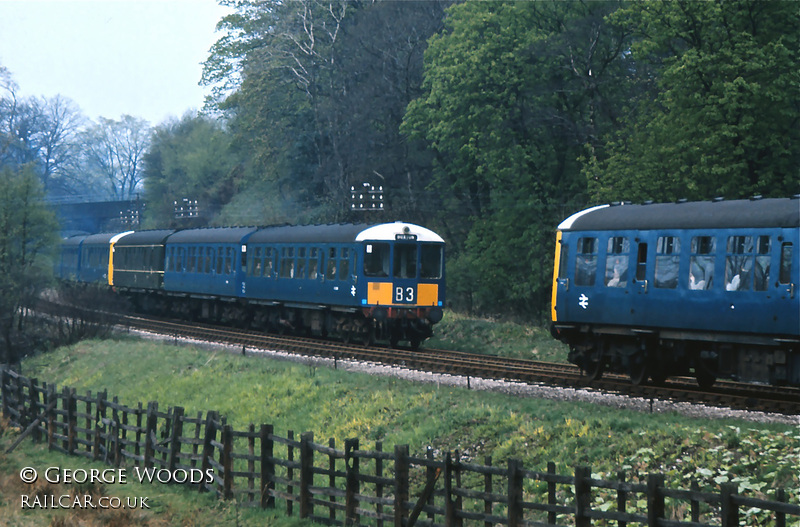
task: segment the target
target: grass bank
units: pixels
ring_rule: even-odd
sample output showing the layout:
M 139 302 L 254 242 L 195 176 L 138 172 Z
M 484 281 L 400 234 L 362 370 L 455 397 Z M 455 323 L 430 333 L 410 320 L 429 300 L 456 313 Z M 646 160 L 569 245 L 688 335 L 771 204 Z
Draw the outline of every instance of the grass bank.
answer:
M 313 431 L 319 441 L 332 436 L 339 445 L 347 438 L 359 438 L 365 450 L 373 441 L 382 440 L 386 449 L 398 444 L 409 444 L 411 451 L 422 454 L 429 445 L 437 451 L 459 450 L 473 460 L 491 454 L 498 465 L 511 457 L 521 459 L 527 468 L 542 469 L 548 461 L 556 461 L 559 471 L 568 475 L 576 464 L 591 465 L 593 472 L 611 477 L 623 469 L 631 479 L 649 472 L 665 473 L 669 484 L 687 488 L 691 479 L 711 487 L 730 480 L 759 494 L 780 486 L 794 493 L 800 484 L 800 429 L 791 426 L 727 420 L 700 420 L 673 414 L 647 414 L 580 403 L 558 402 L 467 390 L 462 388 L 410 383 L 404 380 L 337 371 L 332 369 L 130 339 L 85 342 L 25 361 L 24 374 L 64 386 L 71 386 L 83 392 L 107 389 L 127 405 L 154 400 L 163 406 L 183 405 L 188 413 L 215 410 L 227 416 L 228 422 L 240 430 L 250 423 L 272 423 L 277 430 Z
M 487 319 L 476 319 L 446 310 L 443 320 L 434 327 L 434 336 L 423 344 L 429 348 L 455 349 L 462 351 L 539 361 L 558 362 L 567 363 L 568 347 L 552 338 L 548 329 L 533 325 L 524 325 L 516 322 Z

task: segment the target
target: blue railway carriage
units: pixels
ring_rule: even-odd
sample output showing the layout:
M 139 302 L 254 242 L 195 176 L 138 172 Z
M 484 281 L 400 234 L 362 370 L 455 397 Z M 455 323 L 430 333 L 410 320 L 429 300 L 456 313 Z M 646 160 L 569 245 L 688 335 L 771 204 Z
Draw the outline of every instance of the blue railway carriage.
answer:
M 743 381 L 800 386 L 800 300 L 797 289 L 800 278 L 800 199 L 788 198 L 636 205 L 626 204 L 594 207 L 572 215 L 558 226 L 552 299 L 552 321 L 554 336 L 570 345 L 569 360 L 582 368 L 592 380 L 600 377 L 605 370 L 628 373 L 634 383 L 663 381 L 667 376 L 693 374 L 701 385 L 710 385 L 718 378 L 731 378 Z
M 83 241 L 88 235 L 75 235 L 61 240 L 60 249 L 58 260 L 55 265 L 54 272 L 55 276 L 60 279 L 73 282 L 77 281 L 80 268 L 80 249 Z
M 164 278 L 165 245 L 167 237 L 175 232 L 174 230 L 148 230 L 132 233 L 117 241 L 112 248 L 113 260 L 113 267 L 110 279 L 111 284 L 117 291 L 132 292 L 142 292 L 162 289 Z
M 255 312 L 255 324 L 280 330 L 286 328 L 325 335 L 334 334 L 368 343 L 376 339 L 388 340 L 394 345 L 405 339 L 415 348 L 432 333 L 431 326 L 441 320 L 444 301 L 444 241 L 434 232 L 413 224 L 398 222 L 378 225 L 352 224 L 271 227 L 258 230 L 247 241 L 246 299 L 265 308 Z
M 80 245 L 79 268 L 77 282 L 94 283 L 102 285 L 110 285 L 110 278 L 113 268 L 111 257 L 111 251 L 116 242 L 133 231 L 118 233 L 103 233 L 86 236 L 82 241 Z
M 170 235 L 166 242 L 166 264 L 164 276 L 164 292 L 173 298 L 171 310 L 185 311 L 185 315 L 198 319 L 244 324 L 248 317 L 238 300 L 243 298 L 246 290 L 245 275 L 247 239 L 257 229 L 253 227 L 231 227 L 227 228 L 207 228 L 182 230 Z M 184 302 L 174 301 L 182 297 L 190 299 Z

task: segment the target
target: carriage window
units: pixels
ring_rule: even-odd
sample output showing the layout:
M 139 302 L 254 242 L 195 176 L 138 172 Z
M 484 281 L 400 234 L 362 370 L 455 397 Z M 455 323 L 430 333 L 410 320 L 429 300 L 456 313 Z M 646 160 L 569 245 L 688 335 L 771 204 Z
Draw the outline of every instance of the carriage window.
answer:
M 229 247 L 225 249 L 225 261 L 224 266 L 225 264 L 224 274 L 231 274 L 233 265 L 233 259 L 234 257 L 232 248 Z
M 327 260 L 326 279 L 331 280 L 336 278 L 337 265 L 336 267 L 336 248 L 330 248 L 328 253 Z
M 302 248 L 298 248 L 297 269 L 296 273 L 295 278 L 303 279 L 307 276 L 305 276 L 307 260 L 306 259 L 306 252 L 307 252 L 305 247 L 300 247 Z
M 348 248 L 341 248 L 340 252 L 339 271 L 339 280 L 347 280 L 349 275 L 350 251 Z
M 752 289 L 754 257 L 753 255 L 754 249 L 752 236 L 732 236 L 728 238 L 726 252 L 727 251 L 725 273 L 725 287 L 727 291 L 748 290 Z
M 275 253 L 272 248 L 264 248 L 263 273 L 263 277 L 273 277 L 273 272 L 274 266 L 273 261 Z
M 211 274 L 213 269 L 213 258 L 214 256 L 213 251 L 213 247 L 206 247 L 205 252 L 205 273 Z
M 308 279 L 315 279 L 318 277 L 320 250 L 317 248 L 310 248 L 310 257 L 308 265 Z
M 754 290 L 759 291 L 766 291 L 768 287 L 771 258 L 771 238 L 768 236 L 758 236 L 757 243 L 754 270 Z
M 711 236 L 698 236 L 692 238 L 690 250 L 689 288 L 695 290 L 706 290 L 711 288 L 713 279 L 714 269 L 714 263 L 716 248 L 716 238 Z
M 441 245 L 423 244 L 420 249 L 421 253 L 421 262 L 420 277 L 423 279 L 440 279 L 442 276 L 442 255 L 443 251 Z
M 281 259 L 280 278 L 294 278 L 294 247 L 285 247 L 282 250 Z
M 792 270 L 792 250 L 793 246 L 792 243 L 783 243 L 781 247 L 781 256 L 779 276 L 779 282 L 782 284 L 788 284 L 792 282 L 791 278 Z
M 628 238 L 624 237 L 611 237 L 608 241 L 606 262 L 605 279 L 605 285 L 609 287 L 626 287 L 627 281 L 630 246 Z
M 675 289 L 678 284 L 678 275 L 680 255 L 680 238 L 671 236 L 658 237 L 656 253 L 654 286 L 660 288 Z
M 254 251 L 253 257 L 251 257 L 249 265 L 249 275 L 253 276 L 258 277 L 262 276 L 262 254 L 262 247 L 255 247 L 253 253 Z
M 379 277 L 389 277 L 390 251 L 390 245 L 387 243 L 369 243 L 365 245 L 364 266 L 364 272 L 366 276 Z
M 578 242 L 576 260 L 575 283 L 581 286 L 593 286 L 595 282 L 597 262 L 597 238 L 580 238 Z
M 196 248 L 194 247 L 190 247 L 188 252 L 189 256 L 189 265 L 188 272 L 195 272 L 196 266 Z
M 416 278 L 417 270 L 417 248 L 416 244 L 396 244 L 394 252 L 394 262 L 393 275 L 398 278 Z

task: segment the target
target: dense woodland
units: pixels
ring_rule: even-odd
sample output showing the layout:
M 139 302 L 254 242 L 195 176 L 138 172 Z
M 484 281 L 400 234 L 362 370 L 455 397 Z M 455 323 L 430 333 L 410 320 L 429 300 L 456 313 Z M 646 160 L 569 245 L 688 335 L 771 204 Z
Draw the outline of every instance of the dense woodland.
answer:
M 146 227 L 189 226 L 174 215 L 174 200 L 197 199 L 201 216 L 195 225 L 243 225 L 353 221 L 414 221 L 440 232 L 448 243 L 448 294 L 453 308 L 480 314 L 505 314 L 536 321 L 547 312 L 555 226 L 570 213 L 601 202 L 786 196 L 800 193 L 800 7 L 793 1 L 538 1 L 518 2 L 258 0 L 223 0 L 234 12 L 219 22 L 224 35 L 211 50 L 201 82 L 214 89 L 204 111 L 157 125 L 145 137 L 135 117 L 79 125 L 69 141 L 53 141 L 63 155 L 48 154 L 48 131 L 58 131 L 51 116 L 63 100 L 17 101 L 9 75 L 0 76 L 0 165 L 7 167 L 33 166 L 47 195 L 79 194 L 91 187 L 122 198 L 141 191 L 148 204 Z M 352 212 L 350 188 L 366 182 L 385 187 L 384 212 Z

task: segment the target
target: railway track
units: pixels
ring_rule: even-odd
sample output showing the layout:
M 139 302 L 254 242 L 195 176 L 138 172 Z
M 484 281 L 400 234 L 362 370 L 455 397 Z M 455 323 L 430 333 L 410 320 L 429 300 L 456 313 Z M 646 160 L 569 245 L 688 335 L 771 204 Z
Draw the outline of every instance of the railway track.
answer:
M 473 353 L 439 349 L 422 349 L 415 351 L 409 349 L 356 345 L 337 341 L 271 334 L 256 331 L 149 317 L 117 314 L 117 323 L 135 329 L 168 336 L 186 338 L 241 347 L 244 354 L 249 350 L 271 350 L 312 357 L 320 357 L 335 360 L 352 360 L 405 368 L 425 372 L 550 386 L 593 390 L 618 395 L 655 400 L 701 404 L 718 407 L 788 415 L 800 415 L 800 389 L 718 381 L 711 390 L 701 390 L 691 378 L 673 378 L 659 386 L 631 384 L 627 377 L 609 374 L 589 385 L 587 378 L 574 365 L 507 358 Z M 61 315 L 57 306 L 41 304 L 38 309 Z

